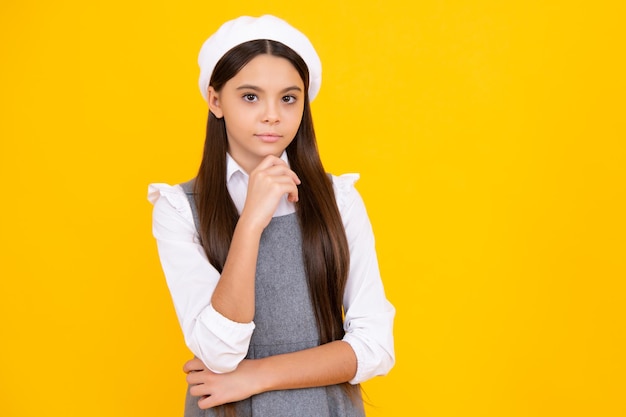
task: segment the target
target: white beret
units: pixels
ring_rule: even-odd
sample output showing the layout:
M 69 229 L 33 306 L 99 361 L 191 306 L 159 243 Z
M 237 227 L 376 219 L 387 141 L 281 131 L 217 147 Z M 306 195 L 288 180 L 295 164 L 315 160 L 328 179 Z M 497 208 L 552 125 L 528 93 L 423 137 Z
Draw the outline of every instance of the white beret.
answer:
M 310 102 L 314 99 L 321 86 L 321 61 L 309 39 L 302 33 L 281 19 L 270 15 L 264 15 L 258 18 L 246 16 L 240 17 L 225 23 L 211 36 L 205 41 L 199 53 L 198 62 L 200 68 L 199 85 L 203 99 L 208 100 L 208 87 L 215 65 L 227 52 L 236 46 L 246 42 L 254 40 L 265 39 L 277 41 L 289 47 L 299 55 L 307 65 L 309 73 L 309 86 L 308 93 Z

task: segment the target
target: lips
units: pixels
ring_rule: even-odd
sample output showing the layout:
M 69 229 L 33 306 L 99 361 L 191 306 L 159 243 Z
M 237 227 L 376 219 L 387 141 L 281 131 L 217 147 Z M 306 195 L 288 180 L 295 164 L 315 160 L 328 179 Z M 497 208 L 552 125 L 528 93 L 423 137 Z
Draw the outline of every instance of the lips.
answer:
M 255 134 L 255 136 L 265 143 L 273 143 L 279 140 L 279 139 L 283 136 L 279 134 L 274 132 L 265 132 L 261 133 Z

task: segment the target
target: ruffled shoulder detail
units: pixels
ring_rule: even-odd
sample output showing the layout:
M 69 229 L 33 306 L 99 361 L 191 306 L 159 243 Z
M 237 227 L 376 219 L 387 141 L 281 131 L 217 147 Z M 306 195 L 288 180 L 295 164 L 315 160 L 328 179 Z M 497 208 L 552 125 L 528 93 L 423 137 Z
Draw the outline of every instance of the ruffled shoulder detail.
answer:
M 358 195 L 355 185 L 356 181 L 360 178 L 360 175 L 356 173 L 349 173 L 338 176 L 332 175 L 333 186 L 338 207 L 340 212 Z
M 188 199 L 184 191 L 180 185 L 171 185 L 164 183 L 153 183 L 149 185 L 147 198 L 154 206 L 163 197 L 167 202 L 172 207 L 185 218 L 193 220 L 193 217 Z

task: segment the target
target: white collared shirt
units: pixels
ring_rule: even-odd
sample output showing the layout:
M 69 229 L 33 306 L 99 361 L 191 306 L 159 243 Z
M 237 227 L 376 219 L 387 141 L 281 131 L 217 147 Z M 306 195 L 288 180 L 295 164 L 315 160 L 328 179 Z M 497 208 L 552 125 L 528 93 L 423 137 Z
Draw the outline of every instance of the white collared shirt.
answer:
M 198 357 L 214 372 L 228 372 L 234 370 L 247 353 L 255 323 L 239 323 L 231 321 L 213 309 L 209 301 L 220 277 L 219 273 L 209 262 L 199 240 L 188 199 L 181 187 L 160 183 L 149 185 L 148 199 L 153 205 L 153 234 L 156 239 L 161 262 L 187 346 Z M 378 375 L 384 375 L 391 369 L 395 361 L 393 333 L 394 308 L 386 298 L 379 271 L 372 229 L 362 199 L 354 186 L 359 174 L 333 175 L 333 186 L 338 206 L 346 232 L 350 253 L 350 269 L 343 299 L 345 314 L 344 326 L 345 334 L 343 340 L 351 345 L 357 358 L 357 373 L 350 383 L 357 384 Z M 249 175 L 228 155 L 227 160 L 227 188 L 240 214 L 246 197 Z M 279 204 L 274 217 L 295 212 L 295 207 L 285 196 Z M 288 162 L 284 152 L 281 158 Z

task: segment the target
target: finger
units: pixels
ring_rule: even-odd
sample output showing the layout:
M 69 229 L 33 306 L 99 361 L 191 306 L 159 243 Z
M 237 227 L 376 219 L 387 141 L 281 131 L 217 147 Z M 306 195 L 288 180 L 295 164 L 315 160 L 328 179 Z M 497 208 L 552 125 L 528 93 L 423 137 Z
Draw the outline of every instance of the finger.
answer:
M 292 182 L 291 179 L 286 180 L 287 179 L 276 180 L 281 182 L 281 186 L 282 193 L 287 195 L 288 200 L 291 202 L 297 202 L 299 198 L 299 191 L 297 185 Z
M 269 177 L 273 178 L 278 177 L 284 177 L 288 178 L 296 184 L 299 185 L 301 181 L 295 172 L 285 165 L 276 165 L 263 169 L 264 170 L 259 170 L 253 173 L 260 177 Z
M 201 377 L 199 372 L 195 372 L 193 371 L 189 373 L 188 373 L 186 377 L 186 380 L 187 384 L 192 385 L 196 385 L 202 383 Z
M 203 362 L 197 358 L 188 361 L 184 364 L 183 368 L 183 372 L 188 373 L 195 371 L 201 371 L 205 369 Z
M 286 166 L 287 164 L 285 161 L 273 155 L 269 155 L 263 159 L 255 169 L 255 170 L 259 169 L 263 170 L 273 166 L 279 166 L 281 165 Z
M 203 384 L 197 384 L 195 385 L 191 385 L 189 390 L 189 394 L 192 396 L 197 397 L 206 397 L 210 395 L 209 388 L 207 385 Z
M 285 161 L 272 155 L 270 155 L 263 160 L 252 172 L 251 175 L 257 172 L 266 171 L 271 172 L 274 174 L 279 173 L 283 173 L 287 175 L 291 176 L 296 184 L 300 184 L 300 180 L 294 171 L 291 170 Z
M 198 400 L 198 407 L 201 409 L 208 409 L 225 403 L 225 401 L 220 401 L 216 396 L 212 395 L 208 395 Z
M 296 184 L 300 184 L 302 182 L 301 181 L 296 173 L 287 166 L 286 165 L 284 166 L 276 166 L 271 168 L 272 170 L 277 169 L 275 170 L 280 172 L 279 173 L 292 179 Z
M 282 179 L 280 180 L 276 180 L 277 189 L 281 195 L 287 195 L 287 199 L 291 202 L 297 202 L 299 198 L 299 193 L 297 185 L 293 183 L 290 179 Z
M 251 190 L 259 189 L 264 194 L 271 194 L 277 196 L 281 196 L 285 194 L 289 195 L 291 201 L 297 201 L 299 180 L 295 174 L 291 175 L 272 175 L 265 172 L 258 172 L 255 179 L 249 183 L 249 195 L 251 194 Z
M 294 202 L 298 202 L 298 189 L 296 185 L 289 179 L 281 178 L 283 179 L 275 179 L 274 185 L 276 192 L 281 196 L 286 194 L 289 201 Z

